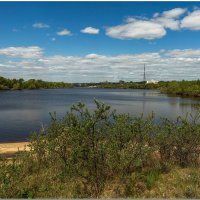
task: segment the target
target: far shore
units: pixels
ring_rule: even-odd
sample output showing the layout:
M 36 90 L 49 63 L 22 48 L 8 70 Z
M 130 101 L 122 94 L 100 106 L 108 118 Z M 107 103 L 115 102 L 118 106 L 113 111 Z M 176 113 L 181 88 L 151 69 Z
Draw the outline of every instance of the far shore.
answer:
M 13 157 L 15 155 L 20 152 L 24 150 L 28 150 L 29 148 L 28 146 L 29 142 L 12 142 L 8 143 L 0 143 L 0 157 L 7 158 Z

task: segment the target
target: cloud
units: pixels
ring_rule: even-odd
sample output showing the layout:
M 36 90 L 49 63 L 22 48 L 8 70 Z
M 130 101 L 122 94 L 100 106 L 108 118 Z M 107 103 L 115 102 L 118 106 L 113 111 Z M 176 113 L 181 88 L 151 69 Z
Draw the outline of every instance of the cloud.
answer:
M 35 46 L 30 46 L 32 47 L 15 47 L 1 48 L 0 51 L 0 55 L 3 55 L 11 57 L 26 58 L 38 58 L 42 56 L 43 54 L 43 49 L 39 47 Z
M 19 29 L 14 28 L 13 27 L 12 32 L 19 32 Z
M 177 19 L 182 15 L 188 10 L 184 8 L 175 8 L 167 11 L 165 11 L 161 13 L 156 13 L 153 15 L 153 19 L 152 19 L 153 21 L 158 23 L 162 25 L 165 28 L 167 28 L 175 31 L 180 29 L 180 19 Z
M 23 49 L 22 47 L 9 47 L 4 49 L 0 49 L 0 53 L 3 57 L 0 62 L 0 71 L 2 76 L 17 77 L 15 78 L 22 77 L 26 79 L 37 78 L 52 81 L 77 82 L 90 82 L 113 81 L 125 80 L 126 81 L 139 81 L 143 80 L 143 65 L 146 64 L 146 72 L 147 80 L 155 79 L 156 80 L 176 80 L 189 79 L 187 80 L 198 79 L 200 76 L 200 72 L 199 68 L 200 64 L 200 49 L 181 49 L 163 50 L 156 52 L 150 52 L 135 54 L 106 55 L 102 55 L 93 53 L 83 56 L 65 56 L 61 55 L 47 56 L 44 55 L 42 49 L 38 47 L 36 49 L 41 53 L 34 53 L 34 51 L 26 51 L 34 48 L 32 47 L 27 47 Z
M 200 10 L 196 10 L 194 11 L 191 13 L 189 13 L 186 17 L 185 16 L 181 22 L 181 28 L 183 28 L 193 30 L 200 30 Z
M 163 28 L 168 28 L 175 31 L 175 30 L 179 30 L 180 28 L 180 21 L 178 20 L 176 20 L 168 18 L 163 17 L 159 17 L 153 20 L 163 26 Z
M 177 49 L 173 50 L 167 51 L 162 51 L 164 55 L 166 55 L 172 57 L 187 58 L 200 58 L 200 49 L 185 49 L 183 50 Z
M 105 58 L 105 56 L 96 54 L 89 54 L 84 57 L 86 58 L 92 59 Z
M 187 10 L 188 9 L 180 8 L 175 8 L 168 11 L 165 11 L 162 13 L 163 17 L 168 18 L 177 18 L 184 14 Z
M 180 20 L 181 15 L 185 14 L 187 10 L 188 9 L 182 8 L 176 8 L 160 13 L 154 13 L 152 18 L 130 17 L 127 19 L 125 23 L 111 27 L 106 28 L 106 35 L 107 35 L 113 38 L 122 39 L 144 39 L 151 40 L 158 39 L 164 37 L 167 33 L 167 29 L 170 29 L 174 31 L 180 30 L 181 18 Z
M 128 23 L 116 26 L 110 27 L 106 29 L 106 35 L 107 35 L 113 38 L 124 39 L 146 39 L 148 40 L 157 39 L 162 37 L 167 34 L 163 26 L 158 23 L 152 21 L 139 19 L 132 18 L 130 19 L 129 17 L 128 22 Z
M 82 33 L 93 34 L 99 34 L 99 32 L 100 30 L 96 28 L 91 27 L 87 27 L 81 30 Z
M 62 36 L 68 36 L 72 35 L 70 31 L 68 29 L 64 29 L 61 31 L 57 32 L 57 35 Z
M 50 26 L 44 23 L 40 22 L 39 23 L 35 23 L 31 26 L 34 28 L 39 29 L 50 28 Z

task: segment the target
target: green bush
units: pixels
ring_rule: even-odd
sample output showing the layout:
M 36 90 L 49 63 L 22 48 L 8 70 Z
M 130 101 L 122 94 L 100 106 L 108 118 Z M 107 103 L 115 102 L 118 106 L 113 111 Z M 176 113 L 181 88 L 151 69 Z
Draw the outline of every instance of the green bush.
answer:
M 0 160 L 0 197 L 5 198 L 31 198 L 35 197 L 56 198 L 79 198 L 102 197 L 110 184 L 113 197 L 141 197 L 145 190 L 151 190 L 160 178 L 161 174 L 167 173 L 174 167 L 199 167 L 200 133 L 199 116 L 192 118 L 179 118 L 174 122 L 165 119 L 159 124 L 154 123 L 154 115 L 145 118 L 142 116 L 137 118 L 126 114 L 118 114 L 110 109 L 110 106 L 94 100 L 96 107 L 94 111 L 89 111 L 83 103 L 78 103 L 72 106 L 69 112 L 61 119 L 57 119 L 56 113 L 51 113 L 51 122 L 48 128 L 42 130 L 38 133 L 34 133 L 30 140 L 30 150 L 24 152 L 11 160 Z M 194 192 L 190 186 L 185 193 L 185 196 L 192 196 Z

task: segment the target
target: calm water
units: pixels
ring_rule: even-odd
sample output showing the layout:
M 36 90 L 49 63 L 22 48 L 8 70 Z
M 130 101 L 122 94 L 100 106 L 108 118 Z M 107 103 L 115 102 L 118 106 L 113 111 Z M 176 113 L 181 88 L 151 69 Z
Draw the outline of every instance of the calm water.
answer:
M 0 91 L 0 142 L 17 141 L 21 141 L 26 140 L 32 131 L 40 129 L 42 125 L 47 125 L 50 119 L 49 112 L 56 111 L 59 117 L 63 116 L 73 103 L 80 101 L 85 102 L 90 109 L 94 109 L 93 99 L 94 97 L 110 105 L 120 113 L 129 113 L 137 116 L 143 113 L 147 115 L 154 111 L 157 117 L 167 117 L 170 119 L 176 119 L 178 115 L 184 116 L 187 112 L 192 113 L 196 113 L 196 106 L 200 104 L 200 99 L 195 99 L 175 97 L 169 97 L 160 93 L 155 90 L 140 90 L 104 89 L 74 88 L 76 89 L 60 89 L 38 90 L 8 91 Z

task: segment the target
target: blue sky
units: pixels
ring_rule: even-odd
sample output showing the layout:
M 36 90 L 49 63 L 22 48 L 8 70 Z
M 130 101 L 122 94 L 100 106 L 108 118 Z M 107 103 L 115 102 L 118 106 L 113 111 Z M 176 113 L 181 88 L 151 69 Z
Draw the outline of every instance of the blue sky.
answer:
M 166 80 L 198 79 L 200 74 L 200 2 L 0 2 L 0 72 L 1 76 L 29 79 L 30 78 L 43 79 L 53 81 L 75 82 L 112 81 L 124 80 L 129 81 L 137 81 L 142 80 L 142 74 L 143 64 L 146 64 L 147 79 Z

